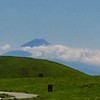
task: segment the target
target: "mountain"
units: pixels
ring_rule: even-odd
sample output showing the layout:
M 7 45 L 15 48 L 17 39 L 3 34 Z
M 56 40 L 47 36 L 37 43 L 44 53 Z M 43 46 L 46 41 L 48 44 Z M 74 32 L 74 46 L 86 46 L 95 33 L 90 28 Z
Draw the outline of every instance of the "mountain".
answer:
M 22 45 L 21 47 L 25 47 L 29 46 L 30 47 L 39 46 L 46 45 L 46 46 L 51 44 L 44 39 L 35 39 Z M 32 54 L 26 51 L 18 50 L 12 50 L 14 51 L 9 51 L 3 54 L 5 56 L 16 56 L 27 57 L 31 57 L 32 55 Z
M 40 73 L 42 73 L 44 77 L 66 77 L 66 80 L 69 76 L 70 78 L 73 77 L 71 78 L 76 77 L 82 77 L 89 76 L 77 70 L 71 68 L 67 66 L 65 66 L 61 64 L 46 60 L 38 59 L 29 58 L 21 57 L 14 57 L 4 56 L 0 56 L 0 78 L 10 78 L 15 77 L 19 78 L 24 77 L 38 77 Z
M 50 60 L 66 65 L 67 67 L 67 65 L 71 67 L 72 68 L 76 69 L 87 74 L 92 75 L 100 75 L 100 67 L 95 65 L 95 66 L 91 64 L 92 65 L 85 63 L 84 63 L 77 61 L 78 62 L 72 61 L 73 62 L 69 61 L 65 61 L 60 59 L 55 59 L 51 58 L 51 59 L 48 58 L 48 60 Z M 31 41 L 26 43 L 21 46 L 22 48 L 25 47 L 30 46 L 28 47 L 41 46 L 43 45 L 47 46 L 51 44 L 44 39 L 35 39 Z M 10 51 L 3 54 L 5 56 L 12 56 L 27 57 L 32 57 L 32 53 L 28 52 L 29 51 L 17 50 L 12 50 L 14 51 Z
M 89 64 L 80 62 L 66 62 L 66 63 L 69 67 L 70 65 L 72 69 L 73 68 L 83 72 L 90 75 L 100 75 L 100 66 L 96 65 Z
M 45 46 L 50 45 L 50 43 L 43 39 L 35 39 L 22 45 L 21 47 L 27 47 L 28 46 L 32 47 L 36 46 L 47 45 Z
M 32 54 L 28 52 L 19 50 L 12 50 L 14 51 L 10 51 L 3 54 L 5 56 L 16 56 L 27 57 L 31 57 Z
M 85 73 L 91 75 L 100 75 L 100 66 L 90 64 L 84 63 L 77 61 L 66 61 L 59 59 L 53 59 L 52 61 L 58 62 L 65 65 L 70 66 L 70 67 Z

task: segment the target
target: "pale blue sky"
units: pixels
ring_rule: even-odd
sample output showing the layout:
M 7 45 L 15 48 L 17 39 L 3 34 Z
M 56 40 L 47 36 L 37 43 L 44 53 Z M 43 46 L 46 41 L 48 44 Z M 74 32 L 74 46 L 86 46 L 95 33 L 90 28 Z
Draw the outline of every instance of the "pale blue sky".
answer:
M 100 49 L 100 4 L 100 0 L 0 0 L 0 45 L 3 45 L 8 43 L 15 47 L 18 46 L 19 46 L 26 42 L 36 38 L 43 38 L 52 43 L 62 44 L 67 45 L 73 47 L 79 48 L 83 48 Z

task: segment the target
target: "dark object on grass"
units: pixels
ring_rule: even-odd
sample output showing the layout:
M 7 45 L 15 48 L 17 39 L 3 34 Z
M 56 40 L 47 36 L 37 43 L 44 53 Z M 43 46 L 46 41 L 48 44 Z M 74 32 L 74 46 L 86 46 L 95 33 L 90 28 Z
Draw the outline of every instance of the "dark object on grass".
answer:
M 48 84 L 48 92 L 53 92 L 53 85 L 52 84 Z
M 39 77 L 43 77 L 43 73 L 39 73 L 38 77 L 39 75 Z

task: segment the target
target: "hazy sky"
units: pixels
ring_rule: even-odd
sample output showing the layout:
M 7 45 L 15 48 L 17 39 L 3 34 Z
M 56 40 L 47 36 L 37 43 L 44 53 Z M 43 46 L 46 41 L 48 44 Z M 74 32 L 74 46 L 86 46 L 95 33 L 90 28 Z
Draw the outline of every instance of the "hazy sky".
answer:
M 43 38 L 52 43 L 59 44 L 67 45 L 71 47 L 81 48 L 100 49 L 100 0 L 0 0 L 0 46 L 2 45 L 9 44 L 15 47 L 18 46 L 19 46 L 26 42 L 36 38 Z

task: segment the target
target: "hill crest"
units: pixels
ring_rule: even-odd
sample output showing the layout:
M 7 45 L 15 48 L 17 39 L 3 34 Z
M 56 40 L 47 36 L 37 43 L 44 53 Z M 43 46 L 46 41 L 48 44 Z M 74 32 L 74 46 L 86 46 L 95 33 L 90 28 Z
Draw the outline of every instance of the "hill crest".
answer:
M 39 73 L 43 73 L 44 77 L 67 77 L 65 78 L 69 77 L 72 78 L 76 76 L 76 77 L 87 76 L 87 75 L 83 73 L 73 69 L 67 66 L 65 66 L 61 64 L 46 60 L 38 59 L 29 58 L 19 57 L 14 57 L 4 56 L 0 56 L 0 78 L 11 78 L 15 77 L 19 78 L 24 77 L 38 77 Z

